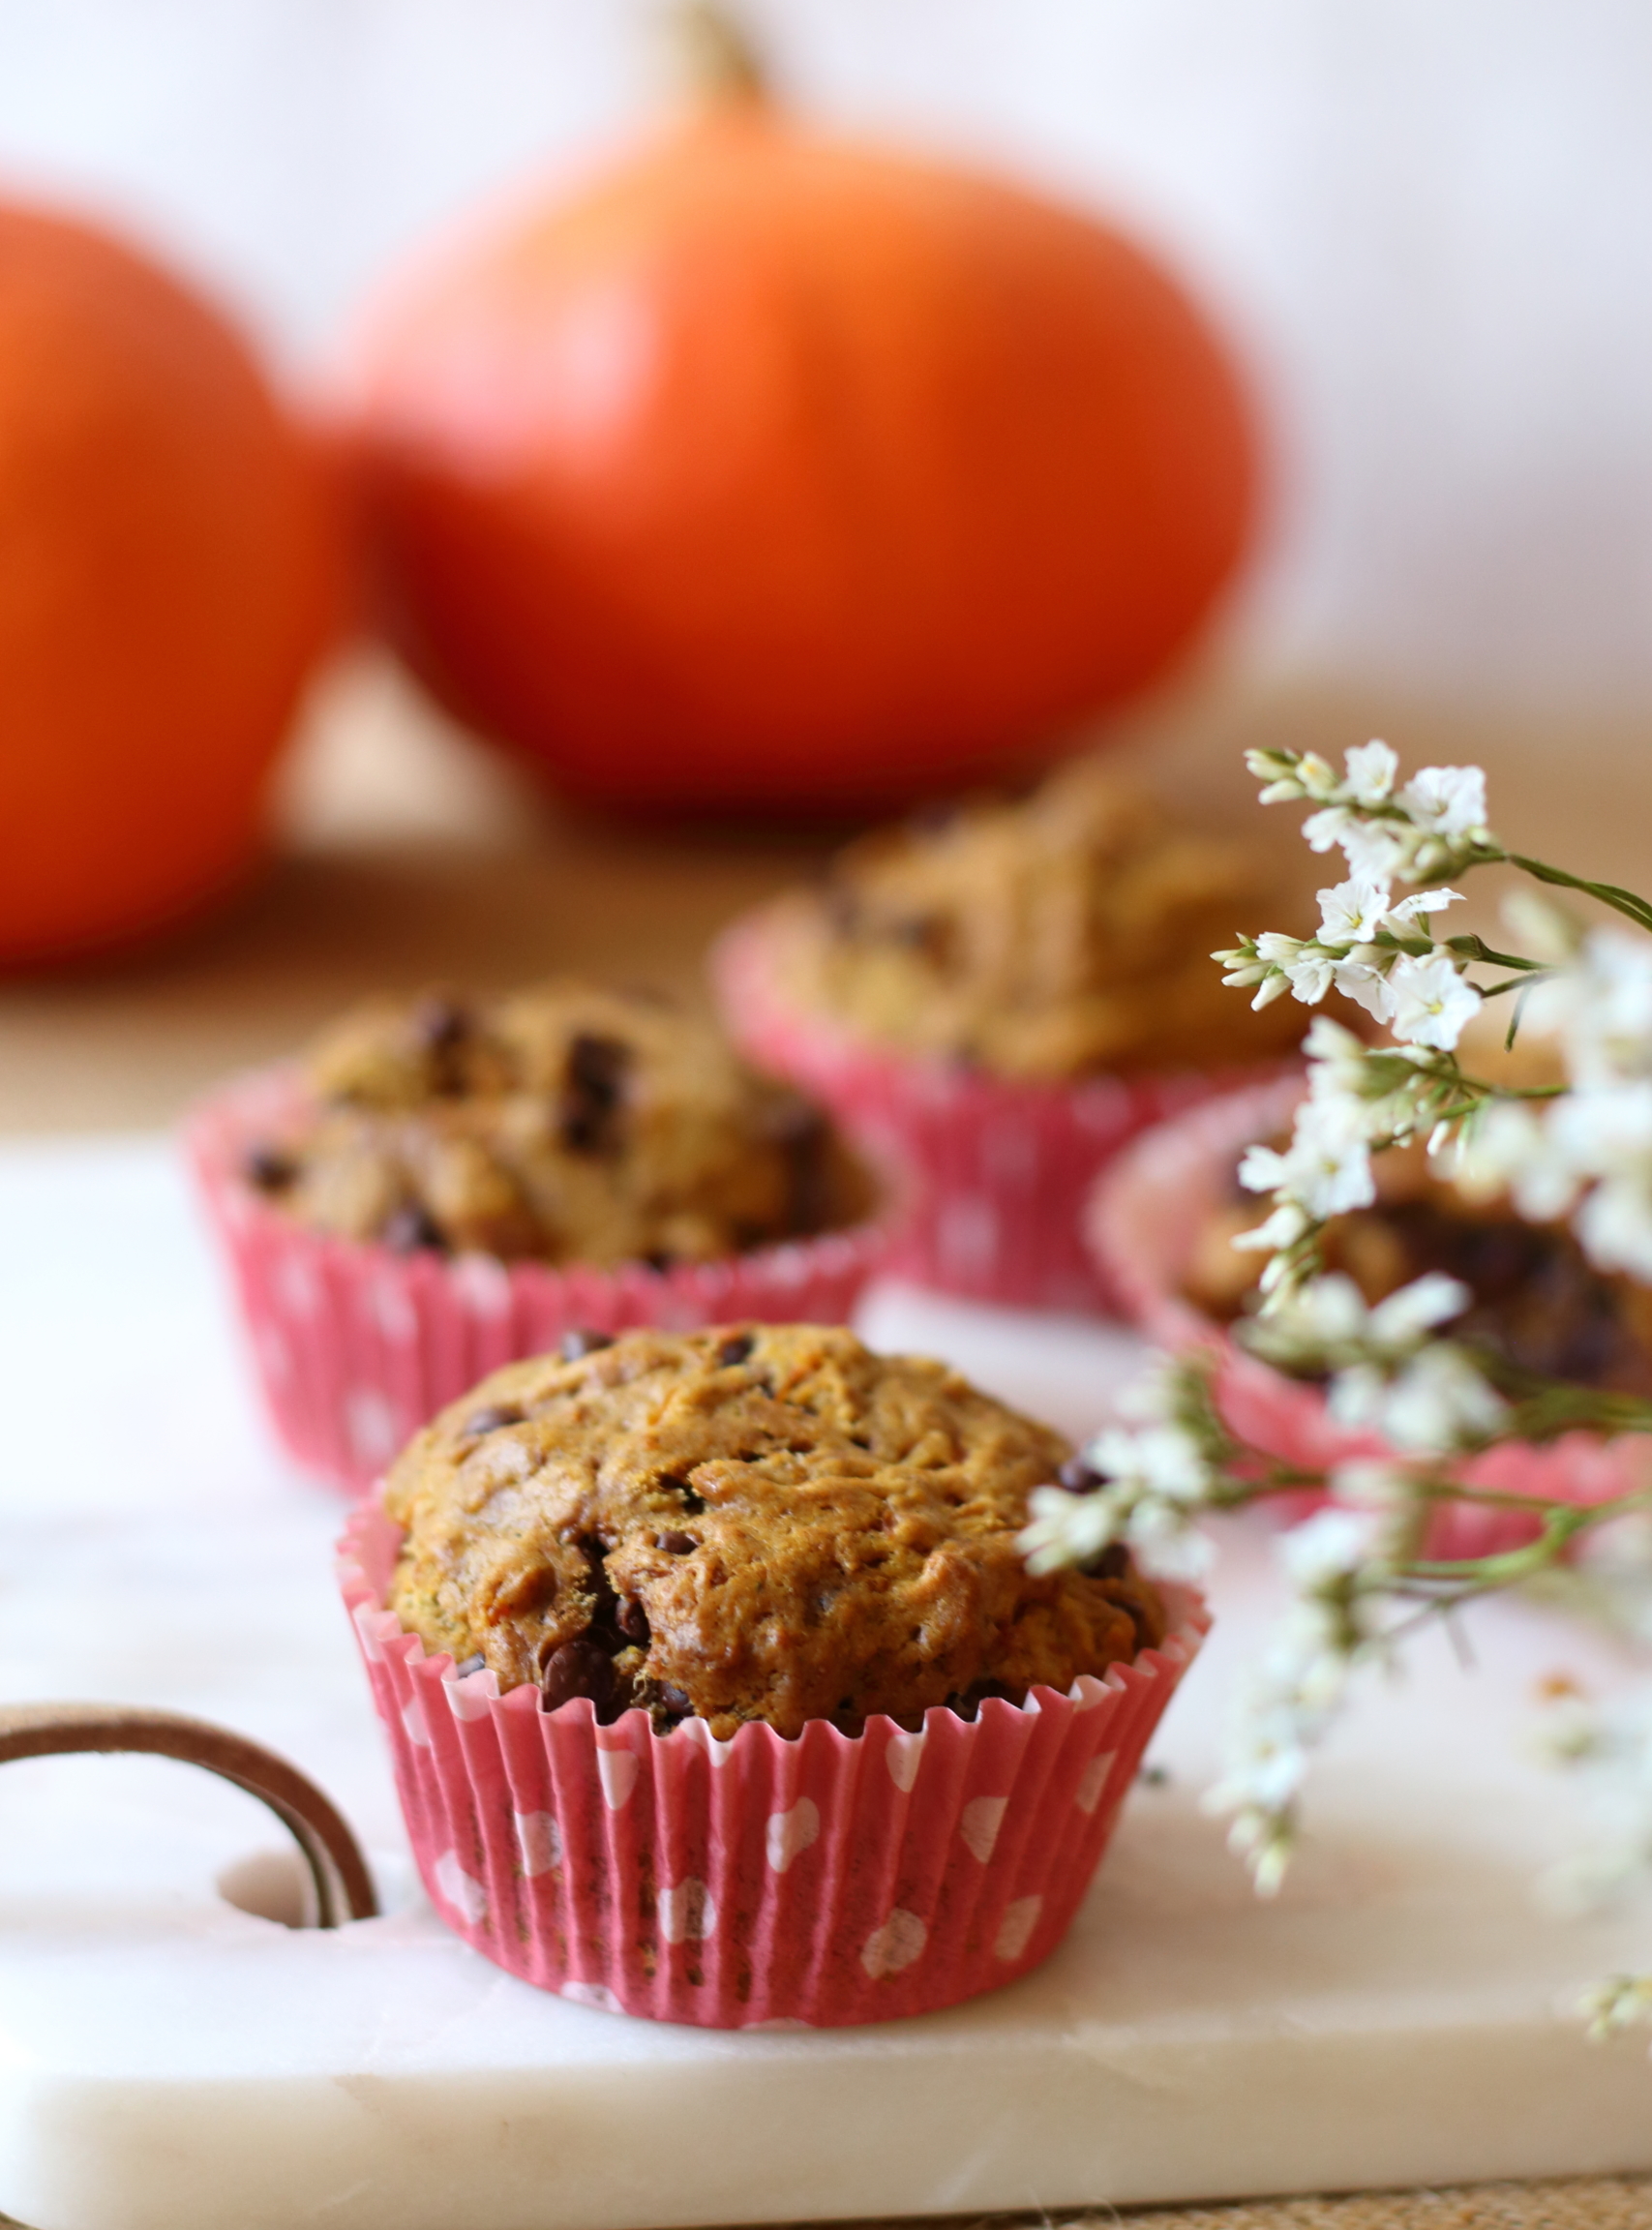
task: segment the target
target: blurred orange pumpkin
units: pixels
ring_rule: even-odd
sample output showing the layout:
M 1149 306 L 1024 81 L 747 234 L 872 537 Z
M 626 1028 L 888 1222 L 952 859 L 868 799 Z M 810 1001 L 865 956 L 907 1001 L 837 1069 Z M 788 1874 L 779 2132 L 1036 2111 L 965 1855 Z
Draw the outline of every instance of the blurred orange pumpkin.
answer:
M 27 964 L 132 940 L 191 912 L 234 883 L 256 854 L 267 776 L 309 671 L 339 617 L 342 581 L 337 517 L 315 450 L 282 411 L 244 344 L 216 312 L 130 247 L 75 220 L 0 203 L 0 965 Z
M 743 87 L 667 135 L 576 198 L 530 201 L 414 268 L 365 328 L 356 367 L 369 526 L 390 630 L 416 668 L 460 714 L 539 761 L 573 793 L 656 806 L 876 806 L 1056 752 L 1064 727 L 1140 687 L 1188 642 L 1241 556 L 1255 505 L 1254 443 L 1235 369 L 1196 309 L 1166 272 L 1110 228 L 992 180 L 810 134 Z

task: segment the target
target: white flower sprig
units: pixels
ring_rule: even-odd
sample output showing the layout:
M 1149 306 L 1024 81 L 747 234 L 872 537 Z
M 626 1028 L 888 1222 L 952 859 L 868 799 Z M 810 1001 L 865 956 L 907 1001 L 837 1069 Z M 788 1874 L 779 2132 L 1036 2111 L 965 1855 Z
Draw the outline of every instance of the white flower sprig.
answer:
M 1376 741 L 1347 751 L 1341 779 L 1319 755 L 1262 749 L 1246 752 L 1247 768 L 1263 783 L 1262 803 L 1308 801 L 1320 807 L 1304 825 L 1304 836 L 1315 852 L 1341 847 L 1353 873 L 1380 884 L 1394 879 L 1413 883 L 1505 856 L 1487 827 L 1485 775 L 1478 768 L 1427 768 L 1400 786 L 1398 757 L 1386 742 Z
M 1210 1561 L 1200 1521 L 1281 1491 L 1320 1490 L 1330 1504 L 1280 1542 L 1291 1605 L 1239 1693 L 1224 1775 L 1210 1796 L 1265 1894 L 1277 1888 L 1300 1832 L 1300 1802 L 1312 1757 L 1345 1708 L 1362 1672 L 1390 1664 L 1411 1629 L 1498 1590 L 1539 1581 L 1593 1602 L 1641 1645 L 1652 1643 L 1652 1485 L 1592 1505 L 1502 1492 L 1463 1477 L 1462 1459 L 1498 1443 L 1549 1437 L 1573 1428 L 1652 1435 L 1652 1400 L 1532 1379 L 1449 1335 L 1472 1298 L 1456 1281 L 1430 1274 L 1371 1307 L 1348 1279 L 1322 1273 L 1319 1239 L 1328 1219 L 1374 1202 L 1373 1156 L 1412 1138 L 1456 1152 L 1458 1178 L 1541 1221 L 1567 1216 L 1594 1263 L 1652 1281 L 1652 937 L 1580 927 L 1527 889 L 1504 913 L 1536 957 L 1493 949 L 1476 935 L 1435 936 L 1435 920 L 1460 898 L 1442 879 L 1501 862 L 1542 885 L 1582 892 L 1652 934 L 1652 902 L 1506 849 L 1488 828 L 1485 777 L 1478 768 L 1427 768 L 1407 780 L 1385 743 L 1348 752 L 1341 774 L 1315 754 L 1249 753 L 1266 802 L 1310 803 L 1303 833 L 1314 851 L 1342 850 L 1348 877 L 1319 892 L 1320 925 L 1308 939 L 1265 932 L 1216 957 L 1259 1007 L 1287 994 L 1311 1007 L 1337 991 L 1387 1028 L 1387 1041 L 1371 1045 L 1322 1013 L 1308 1029 L 1307 1088 L 1287 1146 L 1249 1149 L 1240 1182 L 1272 1200 L 1265 1220 L 1235 1243 L 1265 1252 L 1262 1310 L 1240 1335 L 1264 1361 L 1324 1379 L 1334 1421 L 1374 1434 L 1387 1453 L 1321 1471 L 1290 1466 L 1231 1434 L 1208 1356 L 1172 1365 L 1144 1422 L 1098 1435 L 1057 1488 L 1036 1492 L 1022 1545 L 1036 1570 L 1111 1569 L 1122 1546 L 1167 1578 L 1198 1576 Z M 1616 1721 L 1572 1709 L 1560 1754 L 1620 1783 L 1616 1830 L 1599 1833 L 1567 1895 L 1652 1876 L 1652 1693 Z M 1457 1045 L 1485 1002 L 1517 990 L 1514 1016 L 1555 1039 L 1566 1083 L 1517 1088 L 1465 1073 Z M 1453 1561 L 1429 1556 L 1434 1517 L 1455 1502 L 1517 1511 L 1533 1529 L 1523 1546 Z M 1598 1985 L 1585 2008 L 1599 2034 L 1652 2018 L 1652 1975 L 1625 1974 Z M 1609 1543 L 1638 1542 L 1638 1569 L 1605 1580 Z M 1598 1538 L 1602 1555 L 1567 1560 Z
M 1259 1009 L 1288 992 L 1304 1004 L 1317 1005 L 1334 989 L 1356 1001 L 1405 1041 L 1450 1048 L 1481 1007 L 1480 993 L 1463 979 L 1460 964 L 1418 932 L 1426 917 L 1460 901 L 1461 893 L 1445 888 L 1414 893 L 1395 904 L 1389 885 L 1358 876 L 1317 893 L 1323 919 L 1316 936 L 1304 940 L 1270 931 L 1212 956 L 1230 970 L 1222 979 L 1230 987 L 1256 987 L 1252 1007 Z
M 1565 1062 L 1569 1089 L 1543 1108 L 1507 1099 L 1487 1107 L 1459 1143 L 1456 1175 L 1467 1190 L 1485 1193 L 1509 1192 L 1521 1214 L 1538 1220 L 1569 1216 L 1582 1247 L 1597 1266 L 1652 1281 L 1652 943 L 1607 928 L 1589 935 L 1570 967 L 1536 987 L 1528 1004 L 1527 1026 L 1555 1040 Z
M 1497 1433 L 1508 1416 L 1508 1407 L 1466 1350 L 1430 1335 L 1463 1311 L 1472 1298 L 1467 1288 L 1444 1274 L 1428 1273 L 1370 1309 L 1352 1280 L 1338 1274 L 1322 1276 L 1286 1293 L 1275 1311 L 1243 1329 L 1244 1341 L 1266 1360 L 1297 1374 L 1329 1373 L 1328 1405 L 1334 1420 L 1353 1430 L 1371 1429 L 1407 1456 L 1438 1458 L 1470 1451 Z
M 1066 1488 L 1035 1488 L 1029 1501 L 1031 1519 L 1018 1543 L 1034 1574 L 1093 1562 L 1117 1543 L 1130 1549 L 1147 1569 L 1168 1580 L 1198 1581 L 1208 1573 L 1215 1551 L 1196 1521 L 1203 1512 L 1222 1506 L 1221 1486 L 1202 1426 L 1202 1401 L 1172 1368 L 1133 1389 L 1134 1426 L 1106 1430 L 1090 1441 L 1067 1471 Z

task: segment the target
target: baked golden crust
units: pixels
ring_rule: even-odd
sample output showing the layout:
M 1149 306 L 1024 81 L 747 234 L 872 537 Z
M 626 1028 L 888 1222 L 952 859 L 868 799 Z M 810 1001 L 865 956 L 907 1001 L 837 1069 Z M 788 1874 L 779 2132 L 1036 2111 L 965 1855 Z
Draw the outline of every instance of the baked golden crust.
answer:
M 389 1604 L 430 1649 L 485 1661 L 505 1689 L 539 1681 L 550 1704 L 588 1693 L 604 1717 L 638 1703 L 666 1724 L 692 1712 L 721 1737 L 757 1719 L 791 1736 L 815 1718 L 855 1733 L 875 1712 L 911 1722 L 927 1707 L 1048 1685 L 1062 1691 L 1164 1637 L 1161 1599 L 1116 1552 L 1111 1574 L 1030 1576 L 1014 1543 L 1032 1488 L 1054 1481 L 1071 1452 L 1061 1436 L 990 1400 L 938 1362 L 876 1356 L 842 1328 L 739 1325 L 679 1336 L 638 1330 L 568 1361 L 549 1357 L 507 1366 L 443 1413 L 412 1442 L 391 1473 L 386 1507 L 407 1531 Z
M 1177 829 L 1158 806 L 1092 759 L 1065 768 L 1024 803 L 967 805 L 940 827 L 905 826 L 866 838 L 840 855 L 825 891 L 779 912 L 782 978 L 794 997 L 904 1051 L 961 1057 L 1006 1077 L 1065 1079 L 1103 1070 L 1134 1070 L 1270 1058 L 1300 1040 L 1306 1016 L 1281 1001 L 1258 1013 L 1222 984 L 1211 951 L 1231 946 L 1242 923 L 1265 915 L 1279 893 L 1240 845 Z
M 355 1239 L 567 1262 L 709 1260 L 859 1220 L 872 1209 L 872 1188 L 825 1117 L 796 1094 L 747 1070 L 706 1023 L 648 995 L 560 981 L 490 1003 L 435 993 L 365 1006 L 324 1034 L 308 1060 L 317 1111 L 298 1134 L 260 1147 L 250 1173 L 286 1211 L 315 1227 Z

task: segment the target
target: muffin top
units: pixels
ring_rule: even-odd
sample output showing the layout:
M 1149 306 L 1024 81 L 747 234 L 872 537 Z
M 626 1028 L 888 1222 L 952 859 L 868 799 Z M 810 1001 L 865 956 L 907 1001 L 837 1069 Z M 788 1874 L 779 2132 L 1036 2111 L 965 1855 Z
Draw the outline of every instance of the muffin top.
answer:
M 291 1215 L 319 1229 L 405 1251 L 423 1247 L 603 1265 L 636 1257 L 663 1263 L 713 1258 L 855 1222 L 871 1211 L 872 1187 L 824 1116 L 796 1093 L 746 1069 L 707 1024 L 655 996 L 558 981 L 490 1002 L 435 992 L 364 1006 L 328 1030 L 307 1056 L 311 1107 L 286 1135 L 262 1142 L 246 1159 L 249 1179 Z
M 1472 1301 L 1445 1328 L 1446 1336 L 1524 1373 L 1638 1397 L 1652 1397 L 1652 1291 L 1624 1276 L 1596 1269 L 1565 1223 L 1522 1220 L 1505 1196 L 1473 1197 L 1441 1176 L 1420 1145 L 1386 1153 L 1372 1162 L 1379 1197 L 1370 1207 L 1338 1215 L 1326 1226 L 1321 1252 L 1326 1270 L 1350 1278 L 1369 1307 L 1428 1272 L 1442 1272 L 1466 1286 Z M 1260 1222 L 1270 1207 L 1235 1185 L 1199 1231 L 1183 1279 L 1184 1294 L 1206 1313 L 1228 1322 L 1254 1307 L 1262 1258 L 1232 1247 L 1233 1236 Z
M 986 1695 L 1020 1701 L 1035 1683 L 1062 1690 L 1164 1637 L 1164 1605 L 1118 1550 L 1098 1572 L 1030 1577 L 1015 1544 L 1032 1488 L 1056 1481 L 1072 1454 L 1062 1437 L 989 1399 L 937 1361 L 875 1355 L 842 1328 L 739 1325 L 682 1335 L 642 1329 L 608 1341 L 573 1335 L 566 1358 L 538 1358 L 499 1370 L 413 1440 L 390 1474 L 386 1509 L 407 1531 L 389 1605 L 431 1649 L 492 1667 L 502 1690 L 538 1682 L 548 1708 L 586 1694 L 605 1720 L 639 1704 L 663 1728 L 693 1714 L 719 1738 L 757 1719 L 791 1736 L 815 1718 L 854 1733 L 876 1712 L 913 1725 L 931 1704 L 970 1710 Z
M 1240 845 L 1177 829 L 1151 799 L 1089 759 L 1061 769 L 1024 803 L 964 805 L 942 823 L 916 823 L 874 834 L 840 854 L 822 894 L 793 903 L 783 918 L 784 985 L 800 1001 L 902 1050 L 965 1059 L 1006 1077 L 1064 1079 L 1101 1070 L 1132 1070 L 1271 1056 L 1301 1039 L 1304 1012 L 1281 1001 L 1257 1013 L 1222 986 L 1212 950 L 1233 944 L 1239 924 L 1267 918 L 1279 893 Z

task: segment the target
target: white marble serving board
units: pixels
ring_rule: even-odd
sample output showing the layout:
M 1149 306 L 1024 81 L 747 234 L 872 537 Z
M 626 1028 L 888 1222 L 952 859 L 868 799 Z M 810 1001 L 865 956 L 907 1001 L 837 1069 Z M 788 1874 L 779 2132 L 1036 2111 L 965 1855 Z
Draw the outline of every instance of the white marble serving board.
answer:
M 214 1883 L 285 1871 L 276 1828 L 253 1802 L 183 1767 L 149 1760 L 43 1760 L 0 1770 L 0 2210 L 45 2230 L 597 2230 L 1038 2208 L 1652 2166 L 1652 2069 L 1639 2043 L 1588 2047 L 1570 2005 L 1590 1977 L 1652 1960 L 1652 1912 L 1577 1924 L 1544 1915 L 1529 1883 L 1577 1834 L 1571 1792 L 1522 1755 L 1535 1678 L 1557 1669 L 1615 1676 L 1566 1625 L 1509 1610 L 1479 1624 L 1475 1672 L 1431 1648 L 1338 1741 L 1317 1790 L 1314 1843 L 1276 1905 L 1256 1905 L 1197 1797 L 1212 1775 L 1226 1677 L 1265 1612 L 1267 1542 L 1237 1531 L 1216 1589 L 1218 1628 L 1154 1753 L 1168 1778 L 1138 1789 L 1083 1917 L 1064 1950 L 1019 1985 L 943 2015 L 863 2031 L 755 2036 L 659 2027 L 565 2004 L 504 1976 L 448 1936 L 410 1883 L 388 1773 L 328 1571 L 339 1502 L 286 1470 L 264 1439 L 178 1174 L 157 1142 L 11 1148 L 0 1176 L 0 1696 L 138 1701 L 206 1713 L 286 1752 L 337 1798 L 373 1853 L 389 1914 L 332 1935 L 287 1929 L 226 1904 Z M 1131 1352 L 1098 1326 L 1002 1316 L 885 1290 L 867 1313 L 879 1341 L 944 1349 L 988 1384 L 1078 1429 L 1098 1417 Z

